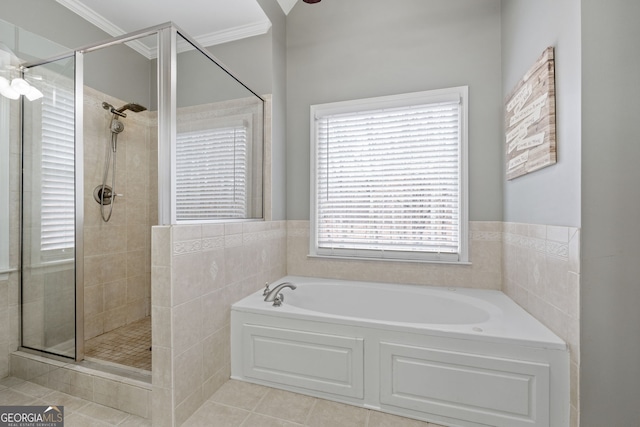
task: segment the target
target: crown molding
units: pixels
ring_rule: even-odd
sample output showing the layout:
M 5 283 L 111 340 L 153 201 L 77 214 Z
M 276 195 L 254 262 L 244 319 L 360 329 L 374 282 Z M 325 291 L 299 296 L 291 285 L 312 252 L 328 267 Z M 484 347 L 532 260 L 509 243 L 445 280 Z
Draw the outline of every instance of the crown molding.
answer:
M 265 34 L 271 27 L 271 23 L 268 19 L 264 21 L 202 35 L 192 38 L 205 47 L 225 43 L 253 36 Z M 120 36 L 126 34 L 127 32 L 82 3 L 78 0 L 55 0 L 60 4 L 78 15 L 82 18 L 114 37 Z M 155 46 L 150 47 L 139 41 L 125 42 L 130 47 L 148 59 L 152 59 L 157 57 L 157 51 Z M 186 48 L 178 50 L 189 50 L 188 46 Z
M 238 40 L 254 36 L 265 34 L 273 26 L 269 20 L 265 20 L 260 22 L 249 24 L 215 32 L 194 37 L 195 40 L 203 46 L 206 47 Z
M 126 31 L 109 21 L 93 10 L 76 0 L 55 0 L 60 4 L 107 33 L 108 34 L 115 37 L 126 34 Z M 150 59 L 155 55 L 155 49 L 149 47 L 139 41 L 133 41 L 125 43 L 130 47 L 142 55 Z

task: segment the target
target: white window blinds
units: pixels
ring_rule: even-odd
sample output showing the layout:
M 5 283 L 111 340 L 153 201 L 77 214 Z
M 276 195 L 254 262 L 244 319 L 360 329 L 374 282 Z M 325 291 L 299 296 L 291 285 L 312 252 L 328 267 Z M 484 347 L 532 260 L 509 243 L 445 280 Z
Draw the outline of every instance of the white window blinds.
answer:
M 10 106 L 9 99 L 0 95 L 0 235 L 5 236 L 4 238 L 0 238 L 0 280 L 6 280 L 7 276 L 2 272 L 9 268 L 10 216 L 10 160 L 10 134 L 9 130 L 10 116 Z M 0 51 L 0 59 L 3 55 Z
M 43 89 L 44 95 L 42 102 L 42 159 L 41 192 L 42 196 L 41 209 L 41 249 L 43 256 L 48 257 L 52 256 L 65 258 L 74 256 L 73 252 L 67 250 L 74 248 L 75 236 L 75 204 L 74 161 L 75 157 L 74 102 L 74 94 L 70 91 L 48 86 Z
M 248 161 L 247 128 L 245 124 L 197 131 L 181 132 L 177 135 L 176 162 L 176 217 L 178 221 L 226 219 L 247 217 L 247 173 Z
M 463 230 L 462 199 L 462 129 L 462 99 L 459 95 L 435 99 L 431 97 L 414 99 L 399 106 L 385 105 L 381 109 L 355 105 L 347 109 L 341 107 L 315 110 L 315 247 L 311 249 L 319 255 L 347 256 L 401 259 L 429 259 L 445 261 L 460 261 Z

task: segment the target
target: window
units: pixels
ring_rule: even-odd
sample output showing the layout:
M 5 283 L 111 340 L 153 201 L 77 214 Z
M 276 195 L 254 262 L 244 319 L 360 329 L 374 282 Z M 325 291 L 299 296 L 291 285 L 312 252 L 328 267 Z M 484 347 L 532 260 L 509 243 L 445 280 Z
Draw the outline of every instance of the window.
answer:
M 244 121 L 240 124 L 194 131 L 180 132 L 177 136 L 176 161 L 176 216 L 178 221 L 228 219 L 239 219 L 248 217 L 248 196 L 249 158 L 247 138 L 248 127 Z
M 325 256 L 450 262 L 468 262 L 467 234 L 466 167 L 467 145 L 467 87 L 311 106 L 312 145 L 311 234 L 310 251 L 312 256 Z
M 74 98 L 73 92 L 43 84 L 42 115 L 42 153 L 41 188 L 41 220 L 40 249 L 43 260 L 51 260 L 70 259 L 74 258 L 75 236 L 75 176 L 74 163 L 75 159 Z
M 2 183 L 0 189 L 0 237 L 0 267 L 0 280 L 4 280 L 8 277 L 3 272 L 9 271 L 9 254 L 10 226 L 9 222 L 10 202 L 10 135 L 9 126 L 10 104 L 7 98 L 0 96 L 0 183 Z

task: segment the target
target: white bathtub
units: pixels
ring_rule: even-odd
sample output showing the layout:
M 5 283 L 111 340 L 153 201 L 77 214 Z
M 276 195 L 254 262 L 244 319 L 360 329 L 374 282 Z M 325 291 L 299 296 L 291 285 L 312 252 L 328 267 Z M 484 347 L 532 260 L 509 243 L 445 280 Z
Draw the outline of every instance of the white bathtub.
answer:
M 261 384 L 450 426 L 565 427 L 569 425 L 569 357 L 565 343 L 501 292 L 497 291 L 368 283 L 288 276 L 273 283 L 272 287 L 285 281 L 293 282 L 298 289 L 283 289 L 284 303 L 276 308 L 258 292 L 234 304 L 231 313 L 231 348 L 232 378 Z

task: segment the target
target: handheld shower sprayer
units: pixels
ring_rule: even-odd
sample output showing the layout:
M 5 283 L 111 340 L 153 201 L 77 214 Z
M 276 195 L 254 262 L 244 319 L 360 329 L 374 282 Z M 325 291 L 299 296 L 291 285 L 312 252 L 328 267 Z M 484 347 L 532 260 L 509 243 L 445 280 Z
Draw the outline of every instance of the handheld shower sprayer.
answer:
M 102 184 L 96 187 L 94 191 L 94 198 L 100 205 L 101 214 L 103 221 L 108 222 L 111 217 L 116 196 L 123 196 L 115 192 L 116 162 L 117 139 L 119 134 L 123 131 L 125 127 L 123 122 L 118 119 L 127 117 L 124 111 L 128 110 L 136 113 L 145 111 L 146 107 L 136 103 L 128 103 L 117 109 L 112 105 L 106 102 L 102 102 L 102 107 L 113 115 L 109 128 L 111 135 L 111 142 L 107 144 L 105 158 L 105 163 Z M 112 169 L 111 178 L 111 186 L 106 185 L 109 173 L 109 169 Z M 111 205 L 107 214 L 105 211 L 104 205 Z

